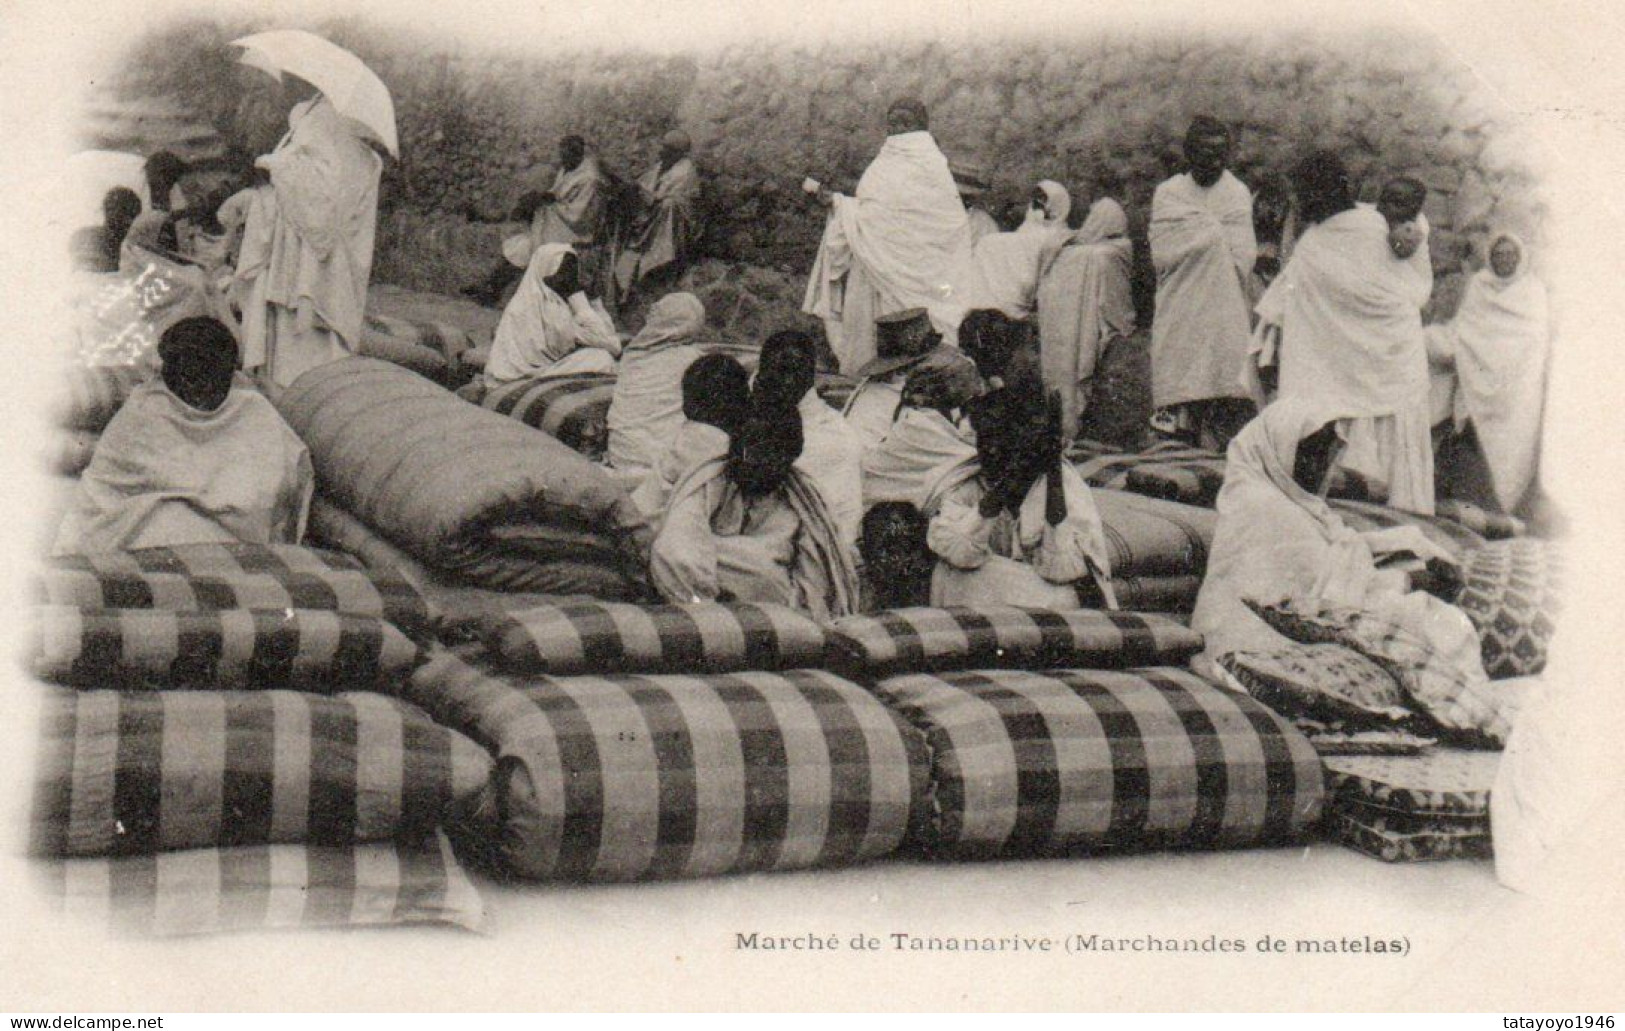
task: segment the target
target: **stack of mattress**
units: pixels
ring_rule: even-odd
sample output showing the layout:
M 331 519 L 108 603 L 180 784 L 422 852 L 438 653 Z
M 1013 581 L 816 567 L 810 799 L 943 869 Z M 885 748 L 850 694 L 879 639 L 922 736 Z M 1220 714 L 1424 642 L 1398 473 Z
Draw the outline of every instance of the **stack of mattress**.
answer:
M 1092 493 L 1105 530 L 1118 606 L 1126 610 L 1189 613 L 1194 607 L 1217 522 L 1216 514 L 1211 510 L 1123 491 L 1096 488 Z M 1088 587 L 1081 589 L 1086 606 L 1099 607 L 1105 603 Z
M 368 574 L 346 557 L 292 546 L 186 545 L 56 561 L 36 582 L 29 667 L 40 683 L 42 726 L 30 834 L 32 853 L 46 859 L 46 880 L 63 909 L 109 919 L 121 930 L 165 934 L 266 927 L 440 922 L 476 927 L 482 920 L 481 902 L 449 850 L 447 829 L 477 834 L 486 812 L 491 762 L 484 750 L 395 695 L 418 661 L 431 628 L 426 606 L 404 581 Z
M 1326 759 L 1329 801 L 1327 826 L 1334 839 L 1360 852 L 1388 862 L 1490 857 L 1492 849 L 1489 815 L 1489 797 L 1500 759 L 1500 753 L 1441 749 L 1417 756 L 1389 757 L 1339 757 Z
M 351 358 L 325 366 L 299 379 L 276 401 L 280 411 L 310 449 L 321 494 L 400 551 L 428 567 L 476 587 L 617 598 L 643 597 L 646 593 L 639 555 L 647 529 L 623 488 L 597 466 L 544 433 L 466 403 L 444 389 L 396 366 L 364 358 Z

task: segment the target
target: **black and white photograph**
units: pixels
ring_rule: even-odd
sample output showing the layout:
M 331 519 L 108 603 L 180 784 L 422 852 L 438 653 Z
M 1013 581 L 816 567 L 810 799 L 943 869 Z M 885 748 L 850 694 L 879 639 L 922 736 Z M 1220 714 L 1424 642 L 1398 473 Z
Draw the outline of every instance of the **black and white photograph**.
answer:
M 1570 1014 L 1578 1031 L 1625 1007 L 1618 848 L 1625 819 L 1621 279 L 1625 216 L 1625 13 L 1603 3 L 1093 4 L 1027 0 L 276 2 L 14 2 L 0 8 L 6 192 L 16 217 L 5 247 L 7 669 L 0 1008 L 17 1014 L 620 1010 L 1429 1011 Z

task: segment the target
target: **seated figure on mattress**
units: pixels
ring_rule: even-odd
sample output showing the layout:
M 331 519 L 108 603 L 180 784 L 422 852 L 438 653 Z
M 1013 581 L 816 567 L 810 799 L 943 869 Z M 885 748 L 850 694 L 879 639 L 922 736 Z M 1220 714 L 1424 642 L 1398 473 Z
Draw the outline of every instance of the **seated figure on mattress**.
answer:
M 1439 656 L 1470 680 L 1485 680 L 1477 635 L 1463 611 L 1441 599 L 1454 596 L 1461 582 L 1453 560 L 1412 526 L 1357 533 L 1324 500 L 1325 487 L 1343 444 L 1336 410 L 1308 401 L 1283 397 L 1266 406 L 1229 444 L 1224 484 L 1217 500 L 1217 527 L 1191 626 L 1204 635 L 1206 648 L 1199 662 L 1212 663 L 1235 651 L 1274 652 L 1290 645 L 1244 603 L 1250 601 L 1268 605 L 1286 601 L 1315 613 L 1326 604 L 1380 613 L 1424 636 Z M 1423 575 L 1440 597 L 1413 588 Z
M 1116 608 L 1104 527 L 1087 485 L 1064 458 L 1060 397 L 1043 392 L 1039 354 L 1029 334 L 1005 352 L 982 356 L 981 371 L 995 388 L 964 403 L 975 437 L 974 456 L 945 469 L 921 507 L 929 517 L 927 543 L 938 559 L 930 598 L 935 605 L 1015 605 L 1061 609 L 1082 607 L 1078 589 L 1093 584 L 1109 608 Z
M 100 437 L 53 550 L 58 556 L 208 542 L 297 543 L 302 535 L 315 484 L 308 450 L 270 403 L 238 370 L 238 344 L 227 327 L 213 318 L 192 317 L 177 322 L 165 331 L 157 347 L 162 373 L 135 388 Z
M 665 509 L 674 486 L 692 467 L 727 455 L 730 440 L 742 427 L 749 410 L 750 377 L 747 371 L 733 356 L 722 354 L 709 354 L 696 359 L 682 372 L 681 379 L 683 421 L 679 425 L 667 449 L 632 493 L 632 499 L 642 513 L 651 520 L 658 520 Z
M 649 310 L 643 327 L 626 345 L 620 358 L 615 386 L 607 416 L 608 437 L 607 460 L 617 476 L 631 488 L 642 482 L 669 448 L 684 419 L 682 385 L 683 372 L 702 355 L 696 342 L 706 323 L 706 311 L 701 301 L 691 293 L 681 292 L 664 295 Z
M 855 613 L 858 593 L 857 575 L 847 548 L 818 489 L 795 464 L 803 449 L 802 419 L 796 401 L 776 379 L 754 385 L 745 422 L 730 437 L 726 453 L 693 466 L 674 487 L 652 547 L 650 569 L 653 582 L 665 598 L 672 602 L 723 601 L 774 603 L 802 610 L 821 620 Z
M 580 261 L 572 245 L 554 243 L 537 246 L 520 284 L 508 304 L 497 327 L 484 373 L 487 387 L 493 389 L 520 380 L 536 380 L 575 374 L 614 372 L 622 343 L 602 303 L 587 296 L 580 280 Z

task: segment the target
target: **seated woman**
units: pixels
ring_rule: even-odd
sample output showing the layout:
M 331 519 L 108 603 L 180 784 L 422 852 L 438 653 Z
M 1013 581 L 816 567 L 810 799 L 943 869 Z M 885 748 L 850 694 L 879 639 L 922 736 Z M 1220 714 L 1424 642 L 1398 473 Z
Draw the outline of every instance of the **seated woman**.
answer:
M 641 512 L 654 521 L 665 510 L 673 487 L 690 469 L 706 461 L 726 456 L 731 438 L 740 431 L 748 413 L 750 384 L 749 374 L 735 358 L 720 353 L 699 357 L 683 372 L 681 381 L 683 421 L 679 426 L 669 448 L 631 495 Z
M 1541 281 L 1528 273 L 1524 246 L 1514 235 L 1503 233 L 1494 238 L 1487 266 L 1471 277 L 1456 315 L 1448 324 L 1428 328 L 1428 351 L 1434 366 L 1455 372 L 1450 425 L 1436 455 L 1437 481 L 1442 495 L 1474 503 L 1487 510 L 1514 513 L 1522 509 L 1534 481 L 1539 446 L 1550 330 L 1546 289 Z
M 100 274 L 109 274 L 118 272 L 120 255 L 124 240 L 132 225 L 141 213 L 141 201 L 133 190 L 123 187 L 115 187 L 107 192 L 102 201 L 103 224 L 79 229 L 70 239 L 70 251 L 75 269 Z
M 852 614 L 857 608 L 859 586 L 850 556 L 821 496 L 795 464 L 802 447 L 801 417 L 795 406 L 777 403 L 753 393 L 749 418 L 731 439 L 727 455 L 696 465 L 676 486 L 652 547 L 650 570 L 655 587 L 671 602 L 724 601 L 774 603 L 800 609 L 821 620 Z
M 223 324 L 211 318 L 187 318 L 170 327 L 158 342 L 161 374 L 136 388 L 107 426 L 78 485 L 75 501 L 53 549 L 56 554 L 90 553 L 205 542 L 298 543 L 315 485 L 308 451 L 269 402 L 237 372 L 237 341 Z
M 808 477 L 822 496 L 848 547 L 856 547 L 862 513 L 861 461 L 864 449 L 863 437 L 816 392 L 816 348 L 812 336 L 792 329 L 773 333 L 762 346 L 756 373 L 757 389 L 771 393 L 778 403 L 796 407 L 802 416 L 803 450 L 795 466 Z
M 1099 361 L 1117 341 L 1125 340 L 1134 333 L 1136 318 L 1131 285 L 1132 255 L 1126 212 L 1109 196 L 1093 203 L 1087 218 L 1042 277 L 1037 290 L 1037 320 L 1046 388 L 1061 393 L 1063 432 L 1069 440 L 1077 434 L 1079 422 L 1091 399 L 1093 380 Z
M 588 300 L 579 283 L 579 260 L 569 244 L 548 244 L 537 249 L 519 287 L 505 309 L 497 328 L 484 374 L 488 389 L 516 381 L 594 372 L 611 373 L 621 349 L 619 337 L 601 303 Z
M 698 298 L 688 292 L 665 295 L 650 308 L 644 326 L 623 350 L 608 416 L 608 464 L 631 485 L 640 483 L 668 448 L 684 418 L 681 385 L 682 373 L 703 354 L 694 341 L 705 325 L 706 311 Z
M 1224 485 L 1217 500 L 1218 521 L 1205 576 L 1194 611 L 1191 627 L 1204 634 L 1208 664 L 1235 650 L 1274 651 L 1288 644 L 1244 604 L 1244 599 L 1270 604 L 1289 599 L 1316 607 L 1322 603 L 1384 612 L 1428 637 L 1440 654 L 1483 679 L 1478 638 L 1463 612 L 1440 599 L 1411 588 L 1411 572 L 1391 564 L 1398 557 L 1414 568 L 1424 564 L 1441 593 L 1452 597 L 1460 582 L 1448 557 L 1411 526 L 1363 533 L 1350 529 L 1322 499 L 1341 444 L 1335 412 L 1290 398 L 1269 404 L 1229 445 Z

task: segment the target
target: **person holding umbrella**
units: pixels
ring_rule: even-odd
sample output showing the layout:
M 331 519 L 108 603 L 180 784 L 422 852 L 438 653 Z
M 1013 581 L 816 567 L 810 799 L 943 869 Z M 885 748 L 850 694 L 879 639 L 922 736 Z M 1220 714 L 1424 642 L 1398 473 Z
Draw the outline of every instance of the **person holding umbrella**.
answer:
M 269 174 L 270 191 L 248 216 L 235 274 L 243 304 L 243 368 L 256 371 L 268 391 L 279 392 L 305 372 L 355 352 L 359 345 L 373 254 L 381 161 L 368 139 L 375 139 L 393 154 L 397 150 L 393 108 L 387 89 L 356 56 L 310 33 L 276 30 L 233 41 L 244 49 L 243 62 L 275 75 L 295 101 L 289 115 L 289 131 L 274 150 L 254 163 Z

